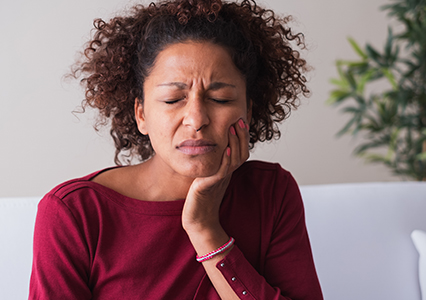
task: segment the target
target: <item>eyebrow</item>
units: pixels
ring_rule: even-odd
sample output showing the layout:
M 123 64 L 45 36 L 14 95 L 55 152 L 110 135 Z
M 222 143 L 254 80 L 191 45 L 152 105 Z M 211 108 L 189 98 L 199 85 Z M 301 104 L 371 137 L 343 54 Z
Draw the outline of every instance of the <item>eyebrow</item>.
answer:
M 227 87 L 236 88 L 236 86 L 235 85 L 222 82 L 214 82 L 210 84 L 207 89 L 215 91 Z M 157 85 L 158 86 L 174 86 L 180 89 L 185 89 L 189 86 L 187 84 L 180 82 L 167 82 L 169 83 L 165 83 Z
M 179 89 L 183 89 L 187 88 L 187 84 L 180 82 L 170 82 L 166 83 L 159 84 L 156 86 L 175 86 L 179 88 Z
M 222 82 L 214 82 L 212 83 L 208 86 L 208 90 L 213 90 L 213 91 L 221 89 L 227 87 L 236 88 L 236 86 L 235 85 Z

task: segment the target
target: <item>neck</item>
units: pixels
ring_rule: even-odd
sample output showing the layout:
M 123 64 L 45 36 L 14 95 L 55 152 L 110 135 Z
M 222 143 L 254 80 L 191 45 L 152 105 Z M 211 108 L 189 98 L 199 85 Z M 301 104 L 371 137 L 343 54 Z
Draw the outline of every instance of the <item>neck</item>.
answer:
M 148 201 L 172 201 L 186 198 L 188 192 L 194 178 L 181 176 L 170 170 L 163 168 L 155 157 L 137 166 L 138 170 L 136 177 L 138 177 L 137 181 L 139 186 L 143 189 L 143 193 Z

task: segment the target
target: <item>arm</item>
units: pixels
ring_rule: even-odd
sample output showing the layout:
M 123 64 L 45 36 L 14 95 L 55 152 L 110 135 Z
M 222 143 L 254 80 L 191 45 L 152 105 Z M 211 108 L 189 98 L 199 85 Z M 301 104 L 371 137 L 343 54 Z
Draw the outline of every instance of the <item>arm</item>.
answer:
M 88 280 L 87 276 L 86 267 L 89 263 L 89 256 L 85 250 L 87 249 L 82 234 L 77 230 L 78 226 L 72 214 L 60 199 L 51 194 L 47 194 L 39 203 L 34 234 L 33 257 L 33 262 L 32 273 L 30 281 L 30 292 L 29 299 L 73 299 L 78 300 L 91 299 L 91 293 L 87 284 Z
M 249 157 L 248 146 L 248 130 L 241 118 L 229 131 L 229 146 L 224 152 L 221 165 L 218 172 L 213 176 L 205 178 L 196 178 L 192 184 L 186 198 L 184 209 L 182 215 L 182 224 L 190 239 L 192 244 L 198 255 L 203 255 L 217 249 L 228 241 L 229 237 L 222 227 L 219 220 L 219 209 L 225 192 L 231 178 L 232 172 L 240 166 Z M 222 299 L 239 299 L 219 270 L 216 268 L 216 264 L 222 259 L 232 250 L 232 248 L 206 261 L 202 262 L 207 274 L 221 298 Z
M 233 288 L 241 293 L 244 288 L 248 294 L 243 299 L 323 299 L 312 257 L 304 220 L 303 204 L 294 179 L 286 171 L 279 169 L 285 173 L 285 177 L 277 176 L 275 187 L 273 179 L 270 183 L 269 191 L 274 191 L 272 195 L 266 190 L 262 190 L 268 199 L 274 199 L 268 203 L 275 204 L 273 208 L 267 209 L 261 214 L 269 220 L 261 224 L 263 229 L 260 233 L 263 238 L 261 242 L 255 246 L 251 247 L 247 240 L 236 240 L 237 248 L 232 250 L 226 257 L 224 261 L 224 267 L 218 266 Z M 263 250 L 254 250 L 261 245 Z M 228 224 L 224 224 L 225 228 L 230 228 Z M 228 280 L 237 277 L 234 281 Z M 234 234 L 238 237 L 239 234 L 235 232 Z M 255 252 L 258 256 L 253 256 Z M 243 254 L 247 254 L 247 258 Z
M 310 299 L 322 299 L 321 293 L 312 260 L 309 243 L 304 222 L 303 207 L 296 184 L 293 180 L 295 187 L 300 201 L 289 201 L 297 204 L 290 207 L 280 207 L 276 209 L 276 223 L 265 263 L 265 277 L 261 276 L 247 260 L 237 246 L 203 263 L 205 270 L 216 290 L 222 299 Z M 207 185 L 206 181 L 213 178 L 204 179 L 201 183 L 197 178 L 188 194 L 183 216 L 183 225 L 198 255 L 203 255 L 216 249 L 228 241 L 229 237 L 220 224 L 218 214 L 219 208 L 223 195 L 218 190 L 224 191 L 229 183 L 222 174 L 222 178 L 218 176 Z M 249 150 L 245 146 L 247 131 L 235 124 L 237 135 L 230 134 L 230 140 L 231 156 L 224 156 L 222 166 L 217 175 L 224 169 L 229 174 L 245 161 L 244 151 Z M 188 212 L 194 213 L 197 218 L 189 219 Z M 188 222 L 190 220 L 197 222 Z
M 240 250 L 238 246 L 238 239 L 236 245 L 222 260 L 218 260 L 216 264 L 212 264 L 221 274 L 236 295 L 243 299 L 293 299 L 319 300 L 323 299 L 313 261 L 308 238 L 304 222 L 302 202 L 298 198 L 290 200 L 291 205 L 285 205 L 277 214 L 274 231 L 268 244 L 268 249 L 263 266 L 262 275 L 255 269 Z

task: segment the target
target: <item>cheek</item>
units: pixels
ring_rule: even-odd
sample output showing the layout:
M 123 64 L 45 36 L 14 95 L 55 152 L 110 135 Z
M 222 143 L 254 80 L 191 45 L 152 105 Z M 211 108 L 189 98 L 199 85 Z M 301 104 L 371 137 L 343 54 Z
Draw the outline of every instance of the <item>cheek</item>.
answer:
M 220 122 L 216 125 L 220 125 L 216 128 L 218 128 L 220 136 L 222 136 L 225 140 L 226 138 L 226 144 L 228 140 L 228 133 L 230 129 L 231 126 L 238 126 L 238 120 L 242 118 L 242 119 L 246 120 L 246 114 L 243 113 L 243 110 L 233 110 L 225 113 L 220 114 Z
M 148 122 L 147 125 L 147 129 L 151 144 L 155 152 L 159 152 L 157 151 L 162 149 L 162 145 L 166 144 L 168 132 L 167 130 L 168 128 L 164 126 L 161 122 L 153 122 L 155 123 Z
M 240 119 L 246 120 L 247 118 L 247 111 L 243 108 L 239 108 L 228 112 L 227 114 L 224 114 L 224 118 L 226 119 L 225 123 L 226 123 L 228 129 L 233 125 L 235 126 L 239 120 Z
M 177 121 L 176 118 L 176 114 L 174 114 L 162 111 L 158 112 L 156 111 L 152 111 L 154 112 L 150 112 L 150 117 L 148 122 L 147 123 L 147 127 L 148 131 L 157 136 L 161 137 L 165 136 L 169 133 L 168 132 L 172 130 L 173 126 L 175 126 Z

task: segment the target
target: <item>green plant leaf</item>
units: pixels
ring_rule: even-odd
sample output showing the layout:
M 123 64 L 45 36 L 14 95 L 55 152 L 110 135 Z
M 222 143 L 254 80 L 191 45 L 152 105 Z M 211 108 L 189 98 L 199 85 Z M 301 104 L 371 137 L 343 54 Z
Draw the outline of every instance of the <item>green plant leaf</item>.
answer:
M 360 109 L 356 107 L 346 107 L 342 109 L 342 112 L 347 113 L 352 113 L 357 114 L 355 113 L 360 113 Z
M 379 132 L 383 130 L 383 128 L 382 124 L 379 123 L 374 117 L 370 115 L 366 115 L 365 118 L 367 119 L 367 123 L 365 124 L 365 128 L 373 132 Z
M 333 83 L 331 84 L 336 85 L 342 88 L 343 89 L 345 89 L 349 87 L 349 85 L 347 81 L 336 79 L 332 78 L 331 80 L 330 78 L 330 83 Z
M 364 154 L 362 155 L 367 161 L 371 162 L 380 163 L 384 163 L 388 165 L 391 163 L 385 156 L 378 154 Z
M 353 73 L 349 71 L 348 71 L 344 73 L 344 77 L 347 81 L 352 90 L 356 91 L 357 89 L 357 84 Z
M 379 65 L 379 66 L 384 67 L 382 56 L 369 44 L 366 45 L 366 50 L 368 57 L 369 57 Z
M 361 75 L 361 77 L 358 83 L 357 92 L 361 94 L 365 93 L 364 92 L 365 85 L 370 81 L 371 81 L 375 72 L 375 70 L 373 69 L 370 70 Z
M 388 36 L 387 41 L 385 47 L 385 56 L 387 61 L 389 61 L 391 59 L 392 55 L 393 37 L 392 29 L 389 26 L 388 28 Z
M 338 60 L 336 63 L 341 66 L 345 66 L 350 68 L 352 70 L 357 69 L 361 69 L 369 66 L 367 61 L 356 61 L 342 60 Z
M 389 144 L 388 151 L 385 157 L 389 161 L 391 161 L 392 158 L 395 154 L 397 147 L 399 132 L 400 132 L 398 128 L 394 128 L 391 133 L 390 138 Z
M 354 39 L 350 37 L 348 37 L 348 40 L 350 44 L 354 50 L 362 59 L 366 60 L 368 57 L 366 53 L 362 50 Z
M 385 76 L 388 80 L 394 90 L 398 90 L 398 85 L 393 74 L 389 69 L 385 68 L 383 68 L 382 71 Z
M 326 102 L 327 105 L 331 105 L 337 103 L 338 103 L 347 98 L 350 97 L 351 93 L 344 90 L 334 90 L 330 93 L 330 97 L 329 98 Z
M 353 117 L 352 119 L 345 124 L 345 126 L 335 135 L 339 137 L 348 132 L 349 132 L 350 129 L 356 121 L 355 117 L 354 119 Z
M 400 51 L 400 47 L 401 46 L 397 45 L 396 44 L 394 52 L 392 53 L 391 57 L 390 57 L 388 62 L 390 66 L 394 65 L 394 64 L 398 59 Z

